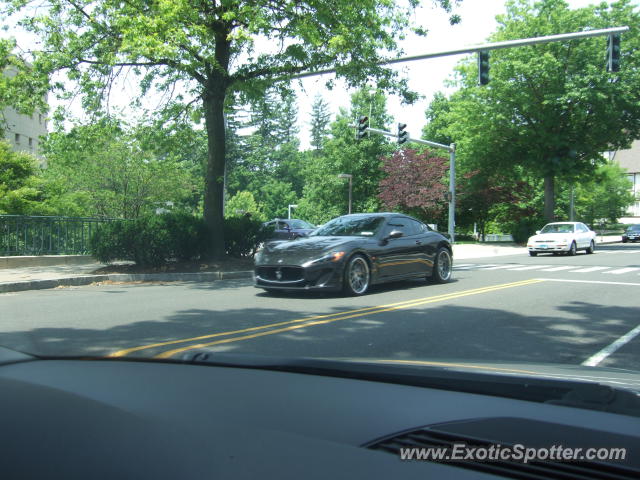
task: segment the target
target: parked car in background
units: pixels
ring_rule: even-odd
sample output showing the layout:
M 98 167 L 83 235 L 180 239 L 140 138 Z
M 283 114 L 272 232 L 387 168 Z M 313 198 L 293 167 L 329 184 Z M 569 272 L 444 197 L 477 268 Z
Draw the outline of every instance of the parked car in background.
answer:
M 628 226 L 622 236 L 622 243 L 631 242 L 635 242 L 640 240 L 640 224 L 635 224 L 637 225 L 632 225 Z
M 554 222 L 546 225 L 533 236 L 528 239 L 527 246 L 530 256 L 535 256 L 539 253 L 565 253 L 569 255 L 575 255 L 578 250 L 585 250 L 587 254 L 592 254 L 595 250 L 595 243 L 596 233 L 588 228 L 585 224 L 578 222 Z
M 297 219 L 276 219 L 264 223 L 262 228 L 273 229 L 272 240 L 292 240 L 299 237 L 305 237 L 315 229 L 313 225 L 303 220 Z
M 255 285 L 267 291 L 284 290 L 341 290 L 350 295 L 363 295 L 372 284 L 415 278 L 425 278 L 437 283 L 445 283 L 451 279 L 453 262 L 451 244 L 442 234 L 433 231 L 425 224 L 413 218 L 397 213 L 368 213 L 342 216 L 330 221 L 307 237 L 295 241 L 267 242 L 255 257 Z

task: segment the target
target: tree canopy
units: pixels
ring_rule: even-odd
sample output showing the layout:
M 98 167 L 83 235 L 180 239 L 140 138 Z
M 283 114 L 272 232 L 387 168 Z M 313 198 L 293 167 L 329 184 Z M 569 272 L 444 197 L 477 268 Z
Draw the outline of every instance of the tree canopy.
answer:
M 222 0 L 218 1 L 186 0 L 158 0 L 152 3 L 143 0 L 50 0 L 48 8 L 22 20 L 22 24 L 40 36 L 44 43 L 43 50 L 35 55 L 34 66 L 41 72 L 64 71 L 71 80 L 79 82 L 84 94 L 84 107 L 98 108 L 114 87 L 120 75 L 129 72 L 130 66 L 137 75 L 143 93 L 153 89 L 168 92 L 167 106 L 180 110 L 198 109 L 205 120 L 208 144 L 208 158 L 205 179 L 204 211 L 205 219 L 213 234 L 213 255 L 220 256 L 224 254 L 223 213 L 223 191 L 226 149 L 223 111 L 229 102 L 259 96 L 273 83 L 300 72 L 332 68 L 351 85 L 362 84 L 374 77 L 381 88 L 395 88 L 409 99 L 415 98 L 391 70 L 376 64 L 381 56 L 397 50 L 397 41 L 411 26 L 411 13 L 418 3 L 414 0 L 400 3 L 393 0 L 327 1 Z M 20 10 L 31 3 L 27 0 L 7 2 L 9 12 Z M 450 0 L 433 0 L 446 10 L 451 8 Z M 416 33 L 424 33 L 424 28 L 416 28 Z
M 499 28 L 488 40 L 499 41 L 623 25 L 630 26 L 630 31 L 622 35 L 621 70 L 615 73 L 606 72 L 605 65 L 606 38 L 600 37 L 490 51 L 490 83 L 485 86 L 477 86 L 477 67 L 474 59 L 463 61 L 458 68 L 455 83 L 460 89 L 447 100 L 436 96 L 430 112 L 432 126 L 427 131 L 437 131 L 457 143 L 459 160 L 468 170 L 477 169 L 488 176 L 520 169 L 519 175 L 544 178 L 544 215 L 548 221 L 554 217 L 556 180 L 573 182 L 589 178 L 603 161 L 602 152 L 629 147 L 633 139 L 640 137 L 640 58 L 636 53 L 640 48 L 640 15 L 633 3 L 627 0 L 572 10 L 564 0 L 542 0 L 534 4 L 525 0 L 512 0 L 507 3 L 507 13 L 498 17 Z

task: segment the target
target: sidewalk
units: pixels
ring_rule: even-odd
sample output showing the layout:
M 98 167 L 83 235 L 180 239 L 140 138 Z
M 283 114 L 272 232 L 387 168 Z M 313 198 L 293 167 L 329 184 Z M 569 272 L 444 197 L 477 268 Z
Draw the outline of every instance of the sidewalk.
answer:
M 67 259 L 61 258 L 59 265 L 52 265 L 53 260 L 49 257 L 43 261 L 44 265 L 38 266 L 25 266 L 13 268 L 2 268 L 2 259 L 7 257 L 0 257 L 0 293 L 30 290 L 55 288 L 59 286 L 78 286 L 107 281 L 122 282 L 162 282 L 183 281 L 206 282 L 227 279 L 252 278 L 252 271 L 247 271 L 183 273 L 123 274 L 92 274 L 97 270 L 105 265 L 87 258 L 87 263 L 69 264 Z M 484 244 L 457 244 L 453 245 L 454 255 L 454 261 L 472 258 L 479 258 L 523 254 L 527 254 L 527 248 L 517 245 L 491 244 Z M 621 236 L 597 237 L 598 244 L 616 243 L 621 241 Z M 33 265 L 37 260 L 29 260 L 29 264 Z

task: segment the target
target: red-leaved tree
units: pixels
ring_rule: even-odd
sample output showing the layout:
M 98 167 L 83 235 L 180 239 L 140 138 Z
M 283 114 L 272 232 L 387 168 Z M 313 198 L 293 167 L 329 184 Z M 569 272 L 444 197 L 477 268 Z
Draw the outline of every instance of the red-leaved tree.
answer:
M 385 176 L 379 183 L 379 198 L 387 210 L 400 210 L 420 218 L 432 220 L 442 215 L 447 204 L 445 196 L 448 190 L 446 174 L 448 167 L 448 160 L 437 156 L 428 151 L 420 153 L 413 149 L 397 150 L 391 157 L 384 157 L 382 166 Z

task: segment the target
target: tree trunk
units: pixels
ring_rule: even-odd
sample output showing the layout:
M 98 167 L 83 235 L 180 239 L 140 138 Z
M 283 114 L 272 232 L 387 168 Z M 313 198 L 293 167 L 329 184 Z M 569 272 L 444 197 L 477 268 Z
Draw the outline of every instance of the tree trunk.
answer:
M 225 87 L 217 88 L 207 88 L 202 97 L 205 116 L 205 126 L 207 131 L 208 145 L 207 165 L 205 177 L 204 216 L 205 222 L 210 231 L 212 240 L 211 259 L 222 259 L 225 255 L 223 198 L 224 192 L 224 178 L 226 154 L 224 115 Z
M 544 177 L 544 215 L 545 221 L 550 222 L 555 221 L 555 216 L 554 212 L 555 208 L 555 177 L 551 174 L 549 174 Z

